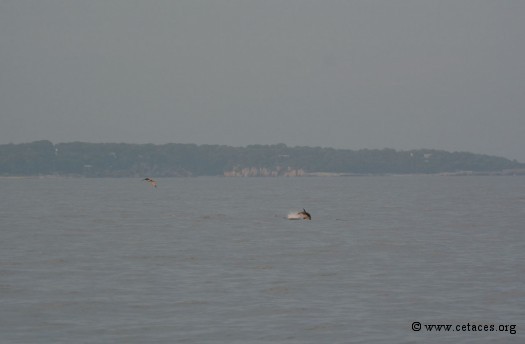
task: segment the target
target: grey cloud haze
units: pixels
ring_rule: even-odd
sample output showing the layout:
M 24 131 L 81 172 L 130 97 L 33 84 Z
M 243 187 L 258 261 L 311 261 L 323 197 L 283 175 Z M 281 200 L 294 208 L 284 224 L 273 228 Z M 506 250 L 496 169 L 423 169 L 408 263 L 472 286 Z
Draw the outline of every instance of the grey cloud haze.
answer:
M 525 1 L 314 1 L 302 0 L 174 1 L 92 0 L 88 1 L 0 0 L 0 143 L 17 143 L 45 139 L 55 142 L 84 141 L 95 142 L 162 143 L 170 142 L 235 145 L 285 143 L 289 145 L 325 146 L 350 149 L 373 148 L 415 149 L 428 148 L 491 154 L 525 161 Z

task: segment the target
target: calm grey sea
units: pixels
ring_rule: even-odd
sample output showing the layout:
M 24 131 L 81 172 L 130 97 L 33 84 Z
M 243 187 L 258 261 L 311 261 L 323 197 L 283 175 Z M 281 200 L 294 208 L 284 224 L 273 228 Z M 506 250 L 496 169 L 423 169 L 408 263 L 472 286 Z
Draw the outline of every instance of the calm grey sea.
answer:
M 524 343 L 525 332 L 525 177 L 384 176 L 380 177 L 231 178 L 183 178 L 159 179 L 158 189 L 139 179 L 25 178 L 0 178 L 0 343 L 423 343 L 477 343 L 481 342 Z M 312 214 L 312 221 L 287 221 L 287 213 L 304 208 Z M 425 325 L 453 325 L 450 332 L 429 331 Z

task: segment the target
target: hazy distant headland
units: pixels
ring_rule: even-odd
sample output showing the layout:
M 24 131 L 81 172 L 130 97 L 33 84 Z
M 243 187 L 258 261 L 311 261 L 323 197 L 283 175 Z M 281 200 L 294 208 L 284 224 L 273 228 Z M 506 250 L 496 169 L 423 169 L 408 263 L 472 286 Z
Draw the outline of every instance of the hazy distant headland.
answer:
M 197 176 L 301 176 L 324 175 L 332 176 L 398 174 L 456 174 L 460 175 L 499 174 L 504 175 L 525 174 L 525 164 L 500 157 L 461 152 L 451 152 L 425 149 L 406 151 L 397 151 L 393 149 L 368 149 L 354 150 L 314 147 L 289 147 L 284 144 L 268 145 L 251 145 L 244 147 L 235 147 L 219 145 L 178 144 L 174 143 L 159 145 L 150 144 L 96 143 L 75 142 L 54 144 L 46 140 L 29 143 L 0 145 L 0 176 L 43 176 L 48 175 L 94 177 L 139 177 L 143 176 L 162 177 Z

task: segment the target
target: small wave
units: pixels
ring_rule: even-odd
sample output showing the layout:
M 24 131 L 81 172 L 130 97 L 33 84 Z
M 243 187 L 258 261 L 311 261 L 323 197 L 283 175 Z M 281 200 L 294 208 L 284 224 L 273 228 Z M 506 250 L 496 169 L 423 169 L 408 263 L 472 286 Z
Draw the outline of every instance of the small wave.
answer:
M 227 215 L 218 213 L 219 214 L 213 214 L 203 215 L 199 217 L 202 219 L 223 219 L 227 217 L 225 216 Z

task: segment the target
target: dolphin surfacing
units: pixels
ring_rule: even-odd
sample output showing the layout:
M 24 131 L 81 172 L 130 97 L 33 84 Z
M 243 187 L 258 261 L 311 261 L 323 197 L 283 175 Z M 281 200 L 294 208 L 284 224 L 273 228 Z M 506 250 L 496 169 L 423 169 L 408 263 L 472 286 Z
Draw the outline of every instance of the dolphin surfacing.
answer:
M 293 213 L 291 213 L 286 217 L 290 220 L 301 220 L 299 219 L 307 220 L 311 220 L 311 216 L 303 207 L 303 210 L 299 212 Z
M 311 220 L 311 215 L 303 208 L 304 209 L 300 212 L 298 212 L 298 216 L 299 215 L 303 218 L 301 219 L 306 219 Z

